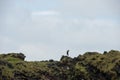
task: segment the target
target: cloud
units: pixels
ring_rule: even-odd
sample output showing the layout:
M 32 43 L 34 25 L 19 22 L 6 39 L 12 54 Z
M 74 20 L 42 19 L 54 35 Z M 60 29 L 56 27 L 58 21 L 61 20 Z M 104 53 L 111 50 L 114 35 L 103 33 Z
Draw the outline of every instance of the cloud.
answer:
M 113 17 L 118 18 L 120 13 L 120 7 L 119 5 L 120 1 L 118 0 L 113 0 L 115 1 L 111 0 L 89 0 L 91 1 L 87 0 L 73 0 L 75 1 L 69 0 L 62 0 L 60 1 L 62 5 L 60 8 L 60 9 L 64 15 L 68 15 L 75 16 L 75 14 L 77 18 L 79 16 L 92 18 L 99 17 L 103 17 L 101 16 L 106 17 L 104 16 L 108 17 L 112 16 Z
M 39 11 L 35 12 L 32 12 L 32 15 L 36 15 L 47 16 L 52 16 L 50 15 L 56 16 L 54 15 L 59 15 L 59 13 L 55 11 Z
M 99 2 L 92 0 L 93 1 L 83 0 L 77 0 L 73 1 L 71 0 L 69 1 L 67 0 L 63 2 L 61 1 L 60 0 L 61 4 L 58 9 L 58 6 L 57 8 L 58 10 L 55 9 L 51 10 L 33 10 L 25 9 L 24 7 L 13 5 L 5 5 L 5 10 L 0 9 L 0 26 L 1 30 L 0 35 L 0 43 L 2 46 L 0 45 L 0 52 L 22 52 L 27 56 L 27 60 L 40 60 L 53 58 L 51 59 L 58 59 L 64 54 L 65 56 L 67 48 L 68 49 L 70 49 L 70 55 L 72 56 L 76 56 L 80 54 L 79 52 L 92 51 L 101 51 L 113 49 L 120 49 L 120 42 L 119 44 L 120 39 L 119 37 L 120 31 L 119 33 L 120 28 L 119 17 L 118 19 L 114 18 L 114 16 L 118 15 L 119 11 L 117 13 L 117 11 L 119 7 L 116 2 L 116 1 L 112 4 L 110 0 L 110 4 L 103 1 L 97 1 Z M 112 5 L 113 7 L 114 8 L 111 8 L 107 5 L 106 4 Z M 107 13 L 110 17 L 106 17 Z M 113 4 L 116 5 L 117 6 L 113 6 Z M 114 14 L 114 10 L 115 8 L 115 12 Z M 2 7 L 4 7 L 3 4 Z
M 19 47 L 20 51 L 24 53 L 27 57 L 26 56 L 26 60 L 30 60 L 28 61 L 32 60 L 31 61 L 36 60 L 40 61 L 38 60 L 47 60 L 51 59 L 58 60 L 60 59 L 60 55 L 61 57 L 64 53 L 65 54 L 66 51 L 64 49 L 60 48 L 58 50 L 58 47 L 55 47 L 55 46 L 42 43 L 37 44 L 31 43 L 27 44 L 23 44 Z

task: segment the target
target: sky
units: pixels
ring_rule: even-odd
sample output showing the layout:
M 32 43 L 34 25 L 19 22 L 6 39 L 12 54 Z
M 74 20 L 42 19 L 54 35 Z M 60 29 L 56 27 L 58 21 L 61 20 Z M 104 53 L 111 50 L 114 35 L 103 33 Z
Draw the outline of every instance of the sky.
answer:
M 73 57 L 77 56 L 86 52 L 90 51 L 94 52 L 95 51 L 103 53 L 104 51 L 108 51 L 112 49 L 116 50 L 120 50 L 120 18 L 120 0 L 0 0 L 0 53 L 9 53 L 14 52 L 18 53 L 21 52 L 25 54 L 26 56 L 26 60 L 30 61 L 47 60 L 51 59 L 58 60 L 60 59 L 62 55 L 66 55 L 66 52 L 69 48 L 70 52 L 70 56 Z

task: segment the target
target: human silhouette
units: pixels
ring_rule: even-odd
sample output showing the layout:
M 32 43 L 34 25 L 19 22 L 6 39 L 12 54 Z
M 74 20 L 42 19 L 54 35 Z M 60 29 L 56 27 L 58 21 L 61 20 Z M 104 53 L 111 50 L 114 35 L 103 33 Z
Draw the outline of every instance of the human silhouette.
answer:
M 69 50 L 67 50 L 67 56 L 69 56 Z

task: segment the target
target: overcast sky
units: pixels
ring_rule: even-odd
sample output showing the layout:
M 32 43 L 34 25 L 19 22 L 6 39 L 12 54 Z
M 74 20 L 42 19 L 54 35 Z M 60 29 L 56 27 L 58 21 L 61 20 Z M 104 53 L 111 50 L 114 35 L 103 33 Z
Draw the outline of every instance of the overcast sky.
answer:
M 107 51 L 112 50 L 110 49 L 120 50 L 120 0 L 0 0 L 0 53 L 18 52 L 22 52 L 23 53 L 27 56 L 25 60 L 47 60 L 52 59 L 59 60 L 61 56 L 62 55 L 66 55 L 66 52 L 69 48 L 70 52 L 70 56 L 73 57 L 88 51 L 96 51 L 100 52 Z

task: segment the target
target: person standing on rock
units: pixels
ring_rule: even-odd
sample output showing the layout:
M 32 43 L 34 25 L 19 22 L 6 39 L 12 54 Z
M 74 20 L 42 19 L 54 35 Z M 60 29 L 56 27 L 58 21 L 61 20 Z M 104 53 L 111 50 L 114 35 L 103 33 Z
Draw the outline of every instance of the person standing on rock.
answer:
M 67 54 L 68 57 L 69 55 L 69 51 L 68 49 L 66 54 Z

